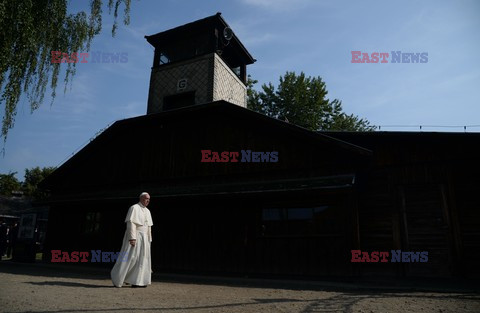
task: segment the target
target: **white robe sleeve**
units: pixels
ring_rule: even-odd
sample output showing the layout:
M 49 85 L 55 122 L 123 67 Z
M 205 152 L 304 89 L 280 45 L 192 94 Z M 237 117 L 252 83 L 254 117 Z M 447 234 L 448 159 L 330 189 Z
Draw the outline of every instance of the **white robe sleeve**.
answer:
M 136 240 L 136 227 L 135 223 L 129 222 L 127 222 L 127 234 L 128 240 Z
M 152 237 L 151 226 L 148 226 L 148 234 L 149 242 L 152 242 Z

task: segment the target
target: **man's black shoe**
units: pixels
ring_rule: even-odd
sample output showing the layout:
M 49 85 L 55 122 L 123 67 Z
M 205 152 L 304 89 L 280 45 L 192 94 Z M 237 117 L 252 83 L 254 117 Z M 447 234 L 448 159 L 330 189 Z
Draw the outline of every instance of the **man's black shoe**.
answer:
M 148 286 L 144 285 L 146 286 L 140 285 L 132 285 L 132 288 L 145 288 Z

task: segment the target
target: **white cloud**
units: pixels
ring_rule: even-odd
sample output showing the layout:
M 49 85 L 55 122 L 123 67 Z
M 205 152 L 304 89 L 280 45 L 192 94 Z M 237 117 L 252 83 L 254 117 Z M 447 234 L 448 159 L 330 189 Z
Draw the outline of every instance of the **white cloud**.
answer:
M 259 33 L 249 36 L 245 36 L 243 40 L 241 41 L 248 47 L 252 47 L 262 45 L 267 43 L 274 42 L 278 37 L 277 35 L 270 33 L 257 34 Z

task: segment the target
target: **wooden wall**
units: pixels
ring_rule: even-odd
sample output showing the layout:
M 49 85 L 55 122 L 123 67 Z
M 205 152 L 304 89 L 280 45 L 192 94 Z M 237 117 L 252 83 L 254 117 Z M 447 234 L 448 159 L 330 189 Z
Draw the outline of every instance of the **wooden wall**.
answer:
M 359 179 L 359 204 L 360 238 L 362 249 L 370 251 L 401 249 L 405 251 L 429 251 L 429 259 L 428 263 L 394 264 L 362 264 L 361 272 L 366 275 L 383 273 L 387 275 L 412 276 L 452 276 L 479 277 L 479 270 L 476 264 L 479 257 L 480 243 L 480 201 L 474 192 L 480 188 L 479 171 L 480 152 L 477 144 L 480 137 L 476 134 L 404 133 L 329 133 L 330 135 L 370 149 L 374 152 L 371 166 L 363 171 L 363 179 Z

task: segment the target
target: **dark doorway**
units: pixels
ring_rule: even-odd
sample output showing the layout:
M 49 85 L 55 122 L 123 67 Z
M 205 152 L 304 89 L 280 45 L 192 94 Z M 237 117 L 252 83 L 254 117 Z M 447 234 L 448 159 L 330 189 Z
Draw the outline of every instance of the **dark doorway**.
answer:
M 450 267 L 451 259 L 449 245 L 449 228 L 448 208 L 445 203 L 441 185 L 435 184 L 427 184 L 423 185 L 408 185 L 403 187 L 403 199 L 405 247 L 407 251 L 428 251 L 428 263 L 406 263 L 408 276 L 451 276 L 451 271 Z

